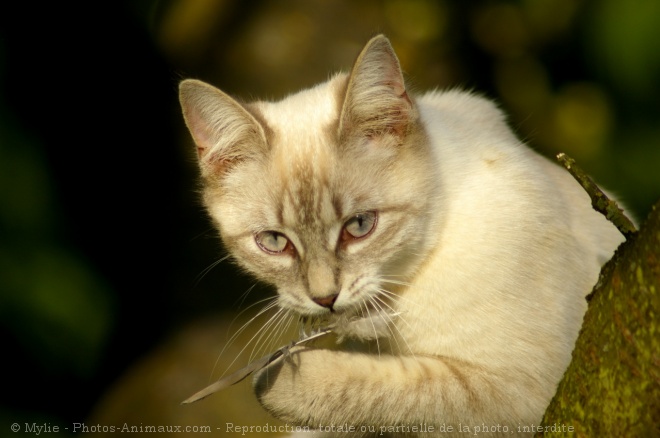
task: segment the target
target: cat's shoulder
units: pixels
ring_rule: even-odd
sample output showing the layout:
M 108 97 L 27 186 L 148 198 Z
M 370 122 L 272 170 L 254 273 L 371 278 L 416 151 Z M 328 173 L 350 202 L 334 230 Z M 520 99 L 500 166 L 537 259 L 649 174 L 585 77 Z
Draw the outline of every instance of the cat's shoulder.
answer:
M 484 123 L 490 125 L 502 125 L 506 123 L 506 117 L 504 113 L 493 100 L 487 98 L 474 92 L 456 88 L 445 90 L 435 90 L 419 95 L 416 100 L 423 113 L 427 113 L 427 115 L 440 115 L 445 119 L 456 119 L 471 123 L 478 122 L 482 127 Z
M 427 105 L 431 105 L 440 108 L 448 106 L 454 108 L 478 109 L 478 110 L 502 113 L 493 100 L 486 97 L 474 91 L 457 87 L 446 89 L 435 89 L 417 95 L 417 100 Z
M 456 158 L 460 157 L 464 160 L 469 160 L 484 154 L 489 156 L 493 155 L 504 156 L 514 159 L 520 154 L 527 153 L 526 149 L 519 140 L 509 125 L 505 114 L 498 106 L 496 102 L 473 92 L 459 89 L 451 89 L 444 91 L 432 91 L 417 96 L 415 100 L 423 123 L 432 143 L 439 152 L 451 153 Z

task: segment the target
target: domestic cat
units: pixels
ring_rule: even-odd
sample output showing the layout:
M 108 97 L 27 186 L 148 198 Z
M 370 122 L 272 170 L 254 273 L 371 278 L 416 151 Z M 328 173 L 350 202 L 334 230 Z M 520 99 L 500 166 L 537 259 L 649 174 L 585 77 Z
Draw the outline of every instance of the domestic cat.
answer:
M 299 315 L 333 327 L 342 340 L 352 338 L 378 347 L 371 350 L 300 348 L 260 372 L 254 379 L 255 393 L 264 408 L 287 423 L 333 432 L 420 435 L 486 432 L 492 435 L 524 435 L 524 426 L 538 425 L 570 358 L 586 306 L 585 297 L 597 280 L 599 270 L 623 238 L 605 218 L 591 209 L 589 197 L 567 172 L 522 144 L 510 130 L 501 111 L 490 101 L 460 90 L 409 95 L 396 54 L 386 36 L 378 35 L 366 44 L 349 74 L 337 74 L 325 83 L 275 102 L 242 103 L 198 80 L 184 80 L 180 85 L 180 99 L 186 123 L 197 147 L 204 203 L 228 251 L 243 268 L 276 287 L 283 316 Z

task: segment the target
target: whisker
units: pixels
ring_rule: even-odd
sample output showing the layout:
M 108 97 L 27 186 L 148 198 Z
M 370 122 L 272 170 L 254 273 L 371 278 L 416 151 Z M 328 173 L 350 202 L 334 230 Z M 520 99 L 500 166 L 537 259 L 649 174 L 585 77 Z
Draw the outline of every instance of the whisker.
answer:
M 216 361 L 216 366 L 221 356 L 224 352 L 250 324 L 254 322 L 258 318 L 278 305 L 276 299 L 271 298 L 272 302 L 267 305 L 241 327 L 230 339 L 221 352 Z M 268 322 L 260 328 L 238 353 L 234 359 L 228 366 L 223 375 L 231 368 L 245 350 L 264 329 L 268 324 Z M 281 308 L 276 314 L 270 317 L 268 321 L 270 321 L 280 313 Z
M 388 290 L 383 288 L 379 288 L 378 291 L 380 295 L 387 297 L 392 300 L 400 300 L 412 304 L 417 307 L 422 308 L 423 306 L 403 296 L 394 293 Z M 426 323 L 424 324 L 429 333 L 433 334 L 437 333 L 437 328 Z M 413 327 L 406 319 L 403 314 L 399 317 L 409 328 L 413 329 Z M 394 312 L 397 311 L 385 301 L 379 298 L 382 303 L 386 305 Z
M 412 287 L 413 286 L 412 283 L 404 281 L 387 279 L 388 278 L 383 278 L 382 275 L 380 279 L 379 277 L 380 282 L 387 283 L 404 286 L 408 287 Z
M 215 261 L 201 271 L 195 278 L 194 283 L 194 287 L 197 287 L 203 278 L 214 268 L 224 261 L 231 257 L 229 254 Z
M 383 317 L 387 317 L 391 323 L 391 324 L 398 333 L 400 338 L 404 342 L 409 353 L 416 359 L 414 352 L 401 332 L 396 323 L 393 319 L 389 312 L 385 311 L 381 305 L 381 304 L 385 306 L 393 312 L 395 311 L 388 303 L 384 301 L 377 295 L 373 296 L 374 304 L 382 311 Z M 396 336 L 390 327 L 390 324 L 387 324 L 388 328 L 390 331 L 399 351 L 403 351 L 398 341 Z M 410 325 L 403 315 L 399 315 L 398 318 L 404 323 L 410 327 Z M 383 290 L 379 290 L 380 293 Z
M 287 322 L 283 329 L 282 333 L 286 333 L 290 329 L 292 322 L 296 320 L 296 316 L 295 312 L 293 312 L 289 311 L 288 314 L 289 317 Z
M 397 345 L 397 349 L 401 350 L 399 346 L 398 341 L 390 325 L 395 325 L 394 321 L 390 315 L 385 310 L 378 301 L 382 301 L 376 296 L 372 296 L 368 299 L 378 311 L 378 315 L 385 324 L 391 336 L 388 337 L 388 341 L 390 344 L 390 348 L 392 351 L 392 343 L 391 338 L 394 338 L 394 341 Z
M 216 359 L 212 372 L 215 370 L 219 361 L 226 349 L 230 347 L 233 343 L 244 330 L 260 316 L 271 308 L 273 307 L 273 303 L 270 303 L 256 315 L 244 324 L 226 341 L 225 345 L 221 351 Z M 276 297 L 270 297 L 259 301 L 251 305 L 247 308 L 242 311 L 233 318 L 228 327 L 227 332 L 231 331 L 231 328 L 236 321 L 240 316 L 240 315 L 251 307 L 269 301 L 275 301 Z
M 379 305 L 378 307 L 386 313 L 391 320 L 390 314 L 395 314 L 400 313 L 379 295 L 385 295 L 387 298 L 396 300 L 400 298 L 398 295 L 394 294 L 387 290 L 379 287 L 376 291 L 378 294 L 372 297 L 384 306 L 386 306 L 389 311 L 390 312 L 386 312 L 384 308 Z M 412 328 L 407 322 L 404 318 L 399 318 L 404 322 L 410 327 Z
M 240 308 L 242 307 L 245 301 L 252 290 L 256 287 L 257 283 L 255 283 L 247 289 L 239 298 L 234 304 L 235 307 Z
M 274 349 L 273 347 L 282 336 L 286 329 L 290 324 L 293 317 L 288 309 L 281 309 L 283 311 L 276 324 L 272 328 L 269 333 L 264 340 L 262 344 L 264 348 L 258 350 L 257 358 L 265 354 L 265 353 Z
M 380 357 L 381 354 L 379 341 L 378 338 L 378 334 L 377 330 L 373 321 L 373 318 L 369 310 L 367 303 L 363 300 L 362 303 L 363 304 L 368 316 L 369 320 L 370 321 L 374 331 L 376 346 L 377 346 L 378 356 Z
M 255 357 L 259 357 L 255 353 L 257 352 L 257 348 L 260 344 L 265 335 L 267 339 L 263 341 L 265 342 L 271 336 L 272 332 L 270 333 L 270 328 L 277 325 L 283 314 L 286 313 L 285 309 L 279 308 L 275 314 L 262 326 L 251 340 L 246 344 L 246 348 L 253 341 L 255 337 L 257 338 L 250 354 L 248 362 L 251 362 Z
M 420 308 L 424 308 L 420 304 L 408 298 L 403 295 L 396 294 L 386 289 L 380 288 L 382 289 L 379 289 L 382 294 L 393 300 L 399 300 L 404 302 L 409 303 Z
M 251 304 L 244 309 L 239 312 L 233 319 L 229 326 L 228 330 L 230 330 L 235 321 L 245 312 L 251 308 L 265 302 L 272 301 L 276 304 L 277 296 L 273 297 L 268 297 Z M 272 303 L 271 303 L 256 315 L 240 328 L 238 332 L 232 337 L 232 339 L 243 331 L 247 325 L 251 323 L 254 319 L 261 315 L 264 311 L 272 307 Z
M 271 334 L 269 343 L 266 349 L 267 351 L 272 350 L 274 345 L 282 342 L 278 340 L 280 340 L 286 331 L 286 329 L 290 324 L 293 317 L 291 313 L 288 309 L 284 309 L 284 312 L 278 323 L 274 328 Z

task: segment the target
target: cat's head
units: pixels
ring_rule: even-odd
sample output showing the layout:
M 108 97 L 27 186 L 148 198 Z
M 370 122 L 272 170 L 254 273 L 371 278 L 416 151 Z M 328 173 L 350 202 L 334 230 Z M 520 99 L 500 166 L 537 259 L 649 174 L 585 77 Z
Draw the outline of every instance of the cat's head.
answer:
M 359 314 L 373 310 L 388 310 L 388 293 L 380 291 L 407 279 L 424 251 L 432 201 L 436 191 L 432 153 L 413 100 L 407 94 L 398 60 L 388 40 L 378 35 L 365 46 L 349 75 L 340 74 L 325 83 L 274 103 L 266 102 L 240 103 L 212 86 L 196 80 L 184 80 L 180 86 L 180 98 L 186 123 L 196 143 L 203 184 L 203 198 L 228 250 L 241 265 L 261 279 L 278 287 L 280 306 L 308 316 Z

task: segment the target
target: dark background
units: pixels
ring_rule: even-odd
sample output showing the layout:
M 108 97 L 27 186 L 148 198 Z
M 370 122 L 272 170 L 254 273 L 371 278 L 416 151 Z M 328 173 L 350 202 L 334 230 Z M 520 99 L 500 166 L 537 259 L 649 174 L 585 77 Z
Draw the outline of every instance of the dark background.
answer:
M 197 199 L 195 156 L 177 105 L 177 82 L 184 77 L 198 77 L 241 97 L 277 98 L 326 79 L 331 72 L 349 69 L 360 48 L 374 33 L 385 32 L 391 39 L 414 90 L 460 86 L 495 98 L 509 114 L 512 126 L 531 146 L 550 157 L 563 150 L 625 201 L 635 216 L 643 218 L 660 195 L 660 34 L 660 4 L 654 0 L 636 1 L 422 1 L 174 1 L 141 0 L 71 4 L 64 2 L 16 2 L 0 10 L 0 340 L 4 349 L 0 434 L 14 422 L 72 422 L 85 420 L 101 395 L 140 357 L 189 321 L 220 310 L 237 308 L 239 298 L 253 283 L 226 261 L 207 269 L 224 254 Z M 270 292 L 257 288 L 249 295 L 246 305 Z

